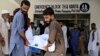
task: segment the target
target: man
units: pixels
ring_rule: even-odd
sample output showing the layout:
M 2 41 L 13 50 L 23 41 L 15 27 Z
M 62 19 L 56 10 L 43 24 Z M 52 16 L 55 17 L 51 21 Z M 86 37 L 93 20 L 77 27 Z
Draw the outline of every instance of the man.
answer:
M 21 6 L 19 7 L 21 7 L 19 11 L 14 15 L 12 26 L 11 32 L 10 45 L 10 56 L 25 56 L 25 50 L 24 45 L 28 45 L 29 43 L 27 39 L 26 38 L 25 34 L 26 26 L 24 25 L 27 25 L 27 21 L 25 21 L 29 18 L 25 18 L 25 16 L 27 13 L 30 7 L 30 2 L 26 0 L 25 0 L 21 2 Z
M 64 24 L 63 22 L 60 22 L 63 33 L 64 37 L 65 47 L 66 48 L 65 51 L 67 52 L 68 45 L 67 34 L 67 28 Z
M 8 11 L 6 10 L 2 10 L 1 14 L 0 23 L 0 38 L 2 41 L 1 40 L 0 45 L 2 45 L 2 49 L 1 53 L 3 50 L 3 54 L 6 56 L 8 55 L 8 30 L 10 29 L 10 25 L 8 21 L 10 16 Z
M 45 27 L 44 32 L 44 34 L 49 34 L 49 23 L 48 25 L 45 21 L 44 23 Z
M 32 33 L 34 37 L 35 34 L 35 31 L 34 22 L 31 22 L 30 25 L 32 29 Z
M 45 27 L 44 34 L 49 34 L 49 27 L 47 27 L 49 26 Z
M 72 56 L 77 56 L 77 55 L 78 51 L 77 53 L 78 49 L 79 40 L 80 34 L 80 30 L 79 32 L 77 24 L 74 24 L 74 29 L 70 30 L 70 45 L 72 53 Z
M 55 51 L 53 52 L 49 52 L 49 51 L 44 55 L 47 56 L 65 56 L 65 52 L 64 39 L 62 30 L 60 25 L 54 18 L 54 10 L 50 7 L 48 8 L 46 8 L 43 12 L 44 21 L 48 24 L 49 24 L 49 35 L 48 44 L 45 48 L 46 51 L 48 48 L 49 47 L 54 43 L 55 43 Z
M 98 53 L 99 55 L 99 51 L 100 39 L 100 31 L 96 28 L 96 24 L 94 23 L 92 23 L 91 26 L 90 36 L 89 41 L 88 47 L 89 55 L 92 56 L 99 56 Z
M 2 51 L 2 46 L 4 42 L 4 39 L 1 35 L 0 33 L 0 55 L 3 56 L 4 56 L 4 55 Z
M 78 47 L 80 55 L 78 56 L 84 56 L 85 48 L 85 38 L 86 38 L 84 33 L 84 29 L 81 28 L 80 30 L 80 34 L 79 43 L 79 49 Z

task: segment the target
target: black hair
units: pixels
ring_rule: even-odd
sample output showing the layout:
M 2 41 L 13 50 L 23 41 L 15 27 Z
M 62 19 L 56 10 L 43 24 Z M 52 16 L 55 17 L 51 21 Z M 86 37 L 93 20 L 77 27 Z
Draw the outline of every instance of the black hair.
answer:
M 13 17 L 20 9 L 20 8 L 16 8 L 13 12 Z
M 75 25 L 79 25 L 76 23 L 72 24 Z
M 50 7 L 46 8 L 43 12 L 43 15 L 54 15 L 54 10 Z
M 28 21 L 29 17 L 28 19 L 28 14 L 24 14 L 24 19 L 25 25 L 24 23 L 25 32 L 28 28 L 28 24 L 27 26 Z
M 82 29 L 81 27 L 80 31 L 84 31 L 83 27 Z
M 64 24 L 64 22 L 60 21 L 58 22 Z
M 34 25 L 34 22 L 29 23 L 32 25 Z
M 96 24 L 94 23 L 90 24 L 96 26 Z
M 21 2 L 21 6 L 23 6 L 23 4 L 28 5 L 26 6 L 30 6 L 30 2 L 28 0 L 24 0 Z

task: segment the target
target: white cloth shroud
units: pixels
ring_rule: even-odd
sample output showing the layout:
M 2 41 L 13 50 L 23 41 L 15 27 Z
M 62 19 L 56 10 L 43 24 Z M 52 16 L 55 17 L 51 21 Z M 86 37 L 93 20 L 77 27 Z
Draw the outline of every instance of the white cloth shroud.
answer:
M 27 39 L 28 39 L 28 40 L 30 44 L 29 46 L 37 48 L 44 50 L 44 47 L 47 45 L 49 36 L 48 34 L 37 35 L 33 36 L 32 34 L 32 30 L 31 25 L 26 32 L 25 34 Z M 51 52 L 55 51 L 55 43 L 53 43 L 52 46 L 51 46 L 47 49 Z

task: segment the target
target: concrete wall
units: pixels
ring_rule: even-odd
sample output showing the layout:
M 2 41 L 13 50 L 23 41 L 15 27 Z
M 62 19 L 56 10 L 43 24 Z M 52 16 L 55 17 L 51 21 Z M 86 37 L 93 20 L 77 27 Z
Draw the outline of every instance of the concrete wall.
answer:
M 71 4 L 69 3 L 73 4 L 74 3 L 79 4 L 85 2 L 89 3 L 90 5 L 90 12 L 89 10 L 90 16 L 90 23 L 95 22 L 96 23 L 98 28 L 100 28 L 100 0 L 62 0 L 64 1 L 60 0 L 28 0 L 31 2 L 31 6 L 29 12 L 29 16 L 32 22 L 34 18 L 34 16 L 33 15 L 35 10 L 34 5 L 43 5 L 41 4 L 46 5 L 44 4 L 48 5 L 47 4 L 51 5 L 54 4 L 52 5 L 57 4 Z M 0 13 L 1 11 L 1 10 L 5 9 L 9 10 L 12 15 L 13 10 L 18 7 L 19 7 L 19 3 L 18 5 L 14 0 L 0 0 Z
M 97 24 L 97 28 L 100 28 L 100 0 L 94 0 L 90 2 L 91 4 L 91 11 L 90 9 L 91 15 L 91 20 L 90 21 L 91 23 L 94 22 Z
M 31 7 L 29 13 L 31 17 L 34 17 L 33 15 L 34 13 L 35 8 L 34 10 L 34 5 L 40 4 L 38 5 L 42 4 L 46 5 L 45 4 L 47 5 L 48 3 L 49 5 L 52 4 L 71 4 L 69 3 L 73 4 L 74 3 L 79 4 L 85 2 L 89 3 L 90 5 L 90 12 L 89 10 L 90 16 L 90 23 L 95 22 L 97 24 L 97 28 L 100 28 L 100 0 L 62 0 L 64 1 L 60 0 L 29 0 L 31 3 Z M 30 18 L 32 19 L 34 18 Z

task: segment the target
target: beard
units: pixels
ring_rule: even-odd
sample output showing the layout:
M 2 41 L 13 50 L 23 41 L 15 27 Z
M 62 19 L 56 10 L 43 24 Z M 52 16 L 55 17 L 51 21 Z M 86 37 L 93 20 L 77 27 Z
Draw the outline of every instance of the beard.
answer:
M 23 14 L 27 14 L 27 12 L 26 12 L 21 9 L 21 10 Z
M 23 11 L 22 12 L 23 14 L 27 14 L 27 12 Z
M 97 29 L 94 27 L 92 27 L 92 29 Z
M 46 26 L 50 26 L 50 24 L 52 21 L 52 20 L 51 18 L 49 22 L 44 21 L 45 25 Z

